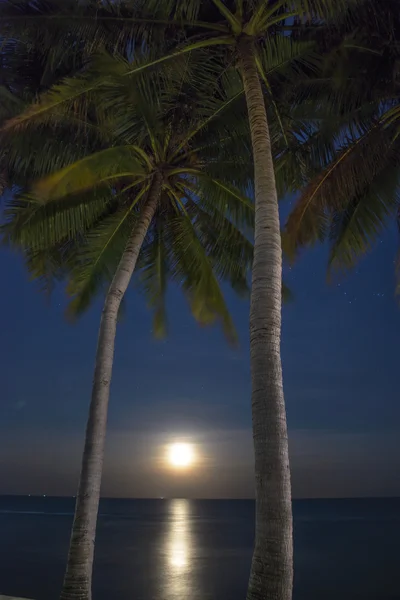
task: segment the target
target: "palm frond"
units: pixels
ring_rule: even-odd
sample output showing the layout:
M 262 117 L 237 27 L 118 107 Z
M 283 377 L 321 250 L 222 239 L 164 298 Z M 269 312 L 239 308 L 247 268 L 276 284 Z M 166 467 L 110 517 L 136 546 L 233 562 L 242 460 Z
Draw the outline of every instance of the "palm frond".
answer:
M 153 312 L 153 333 L 158 338 L 164 338 L 167 332 L 167 319 L 165 301 L 167 286 L 168 274 L 168 259 L 167 250 L 164 240 L 164 229 L 165 225 L 163 217 L 160 215 L 153 227 L 150 233 L 148 242 L 145 244 L 140 253 L 137 269 L 141 288 L 144 292 L 149 307 Z
M 223 281 L 228 282 L 239 295 L 247 295 L 249 291 L 248 278 L 251 268 L 253 257 L 253 247 L 248 238 L 225 217 L 214 212 L 210 213 L 203 209 L 198 202 L 188 199 L 186 206 L 187 213 L 191 220 L 196 233 L 212 262 L 215 274 Z
M 199 204 L 203 209 L 213 216 L 216 223 L 219 223 L 221 219 L 228 219 L 237 227 L 252 228 L 254 223 L 254 203 L 237 188 L 229 183 L 212 178 L 202 173 L 201 172 L 196 181 L 192 183 L 181 178 L 177 185 L 188 197 L 196 197 Z
M 24 252 L 24 256 L 26 267 L 30 275 L 31 279 L 37 282 L 40 290 L 48 296 L 53 292 L 57 284 L 61 282 L 66 275 L 68 257 L 72 247 L 71 241 L 44 250 L 34 249 L 30 248 Z
M 76 246 L 70 265 L 68 291 L 72 298 L 68 308 L 68 315 L 73 318 L 79 315 L 87 309 L 95 297 L 104 287 L 110 283 L 122 256 L 132 229 L 136 221 L 137 215 L 131 208 L 124 208 L 105 218 L 85 236 L 81 243 Z
M 209 325 L 218 320 L 222 322 L 224 333 L 231 342 L 236 342 L 236 333 L 219 283 L 214 272 L 212 262 L 205 249 L 202 245 L 189 218 L 184 215 L 180 215 L 170 219 L 168 231 L 171 248 L 174 258 L 170 265 L 171 277 L 183 290 L 189 301 L 194 318 L 202 325 Z
M 47 202 L 71 195 L 84 192 L 94 187 L 98 187 L 102 184 L 108 184 L 113 181 L 127 178 L 131 180 L 144 178 L 146 171 L 142 163 L 139 159 L 137 149 L 133 146 L 115 146 L 92 154 L 38 181 L 33 185 L 32 192 L 35 196 Z
M 211 0 L 216 7 L 220 13 L 227 21 L 232 32 L 236 35 L 240 34 L 241 30 L 242 24 L 239 18 L 232 12 L 229 9 L 226 5 L 222 0 Z
M 391 134 L 382 120 L 372 124 L 356 137 L 351 138 L 343 144 L 342 148 L 326 167 L 303 192 L 288 220 L 286 230 L 294 245 L 299 246 L 312 242 L 326 236 L 326 212 L 330 210 L 343 211 L 351 199 L 359 197 L 360 193 L 374 180 L 385 166 L 393 153 L 397 153 L 397 148 L 391 145 Z
M 100 192 L 96 191 L 83 194 L 73 198 L 59 200 L 44 204 L 26 195 L 14 195 L 4 209 L 4 223 L 0 230 L 4 242 L 14 246 L 20 246 L 30 249 L 35 252 L 49 250 L 62 242 L 82 236 L 113 208 L 116 203 L 115 196 L 108 190 Z
M 389 164 L 358 197 L 353 199 L 343 212 L 335 212 L 330 230 L 331 247 L 329 261 L 329 269 L 334 270 L 352 268 L 359 258 L 371 249 L 383 230 L 388 224 L 389 220 L 397 216 L 400 205 L 400 172 L 397 164 Z
M 268 78 L 275 74 L 292 81 L 300 75 L 304 76 L 305 72 L 316 72 L 321 67 L 322 61 L 316 50 L 314 42 L 300 42 L 292 40 L 290 37 L 280 36 L 276 36 L 266 39 L 258 51 L 260 69 L 265 78 Z
M 352 8 L 356 8 L 362 5 L 363 0 L 290 0 L 289 4 L 299 16 L 315 22 L 329 21 L 339 16 L 343 17 L 343 13 L 345 14 Z
M 73 108 L 76 101 L 91 92 L 99 88 L 102 83 L 101 79 L 94 80 L 90 78 L 88 81 L 84 76 L 80 77 L 67 78 L 61 83 L 55 85 L 48 91 L 41 96 L 39 102 L 30 105 L 21 113 L 5 122 L 0 129 L 0 133 L 12 131 L 22 131 L 30 126 L 36 126 L 51 123 L 60 119 L 60 110 L 68 110 Z
M 24 106 L 24 102 L 14 93 L 11 92 L 8 88 L 3 85 L 0 85 L 0 122 L 3 122 L 4 119 L 9 118 L 11 114 L 15 114 L 16 112 L 20 112 Z
M 44 131 L 34 130 L 27 135 L 22 133 L 12 135 L 4 142 L 5 160 L 10 177 L 15 185 L 26 187 L 33 181 L 48 175 L 82 159 L 90 151 L 91 147 L 95 147 L 94 142 L 90 140 L 90 136 L 82 137 L 80 141 L 76 139 L 75 133 L 72 134 L 64 128 L 60 128 L 49 136 Z

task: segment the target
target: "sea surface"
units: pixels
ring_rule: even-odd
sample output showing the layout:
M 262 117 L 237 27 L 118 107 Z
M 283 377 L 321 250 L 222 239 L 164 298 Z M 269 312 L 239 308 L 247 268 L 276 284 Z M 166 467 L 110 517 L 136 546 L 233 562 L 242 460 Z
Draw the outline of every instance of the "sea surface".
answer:
M 96 548 L 94 582 L 94 600 L 212 600 L 244 600 L 250 565 L 254 533 L 254 501 L 196 500 L 126 500 L 104 499 L 101 503 Z M 294 500 L 295 544 L 295 585 L 294 600 L 400 600 L 400 499 L 352 499 L 346 500 Z M 74 505 L 74 498 L 30 497 L 10 497 L 0 497 L 0 593 L 39 600 L 56 600 L 61 586 Z

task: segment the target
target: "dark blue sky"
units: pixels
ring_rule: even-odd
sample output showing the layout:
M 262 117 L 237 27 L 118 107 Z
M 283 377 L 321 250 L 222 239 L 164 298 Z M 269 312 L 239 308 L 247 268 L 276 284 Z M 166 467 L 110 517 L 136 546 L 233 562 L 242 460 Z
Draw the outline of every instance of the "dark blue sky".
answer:
M 399 368 L 400 310 L 394 294 L 395 280 L 394 263 L 398 241 L 394 227 L 352 274 L 327 286 L 325 274 L 326 250 L 319 247 L 307 253 L 284 275 L 296 298 L 284 308 L 282 346 L 285 389 L 290 432 L 294 496 L 400 495 L 400 458 L 399 454 L 400 410 L 398 382 Z M 144 496 L 249 497 L 253 494 L 249 364 L 248 353 L 248 303 L 226 293 L 240 337 L 240 349 L 230 349 L 217 328 L 200 329 L 193 321 L 179 291 L 172 288 L 169 297 L 170 334 L 166 342 L 152 340 L 151 319 L 143 300 L 133 289 L 128 294 L 126 315 L 118 330 L 112 390 L 103 494 L 110 496 Z M 60 289 L 49 304 L 28 279 L 20 258 L 2 249 L 0 256 L 0 267 L 4 282 L 0 302 L 2 319 L 0 355 L 2 370 L 0 417 L 0 493 L 74 494 L 79 470 L 79 461 L 89 400 L 101 301 L 74 326 L 62 319 L 66 300 Z M 194 442 L 199 462 L 195 469 L 178 475 L 164 465 L 165 445 L 178 440 Z

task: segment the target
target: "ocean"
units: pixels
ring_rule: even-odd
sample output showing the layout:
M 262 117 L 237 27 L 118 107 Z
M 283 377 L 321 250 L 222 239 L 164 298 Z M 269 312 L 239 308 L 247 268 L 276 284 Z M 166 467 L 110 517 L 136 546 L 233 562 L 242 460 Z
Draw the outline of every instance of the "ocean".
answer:
M 176 600 L 244 600 L 249 572 L 254 534 L 254 502 L 237 500 L 136 500 L 102 499 L 100 509 L 96 548 L 93 592 L 95 600 Z M 400 580 L 398 574 L 400 559 L 400 499 L 351 499 L 347 500 L 294 500 L 295 556 L 295 581 L 294 600 L 400 600 Z M 74 502 L 73 498 L 0 497 L 0 594 L 12 595 L 39 600 L 55 600 L 60 590 L 68 545 Z

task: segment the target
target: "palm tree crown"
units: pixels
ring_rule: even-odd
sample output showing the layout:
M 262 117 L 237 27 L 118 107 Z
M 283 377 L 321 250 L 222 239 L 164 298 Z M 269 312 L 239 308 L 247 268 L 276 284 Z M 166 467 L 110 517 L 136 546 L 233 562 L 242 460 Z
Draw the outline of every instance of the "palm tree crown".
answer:
M 71 313 L 78 313 L 88 306 L 93 296 L 112 276 L 120 259 L 130 232 L 140 213 L 156 174 L 162 176 L 162 190 L 156 213 L 141 251 L 138 273 L 150 304 L 155 309 L 155 332 L 164 333 L 164 298 L 168 277 L 179 283 L 189 299 L 195 317 L 203 324 L 221 318 L 226 334 L 233 336 L 233 329 L 218 279 L 226 279 L 238 290 L 244 291 L 253 249 L 242 228 L 251 226 L 253 207 L 245 192 L 251 192 L 251 161 L 248 153 L 233 159 L 232 144 L 230 137 L 221 138 L 217 149 L 214 143 L 228 123 L 213 124 L 213 117 L 229 107 L 231 98 L 217 93 L 196 109 L 193 86 L 189 91 L 185 80 L 162 82 L 159 78 L 134 80 L 129 74 L 133 65 L 121 57 L 102 55 L 78 78 L 66 80 L 42 96 L 41 100 L 4 124 L 3 131 L 8 140 L 10 174 L 38 178 L 27 193 L 15 196 L 6 210 L 8 221 L 5 232 L 9 240 L 26 248 L 30 265 L 36 275 L 44 277 L 68 272 L 69 290 L 73 297 L 70 307 Z M 77 96 L 79 89 L 80 101 L 71 103 L 69 98 Z M 31 151 L 42 140 L 40 151 Z M 245 130 L 241 147 L 246 148 Z M 232 81 L 231 94 L 236 94 Z
M 319 127 L 308 140 L 307 149 L 303 156 L 306 165 L 304 182 L 305 186 L 286 225 L 286 239 L 288 252 L 320 240 L 330 240 L 329 269 L 346 269 L 354 265 L 358 258 L 371 248 L 385 226 L 399 216 L 400 188 L 400 83 L 399 71 L 400 49 L 400 20 L 397 2 L 368 0 L 357 12 L 357 28 L 346 27 L 343 22 L 335 32 L 335 43 L 330 45 L 324 40 L 320 40 L 327 50 L 325 80 L 330 82 L 319 95 L 318 104 L 310 103 Z

